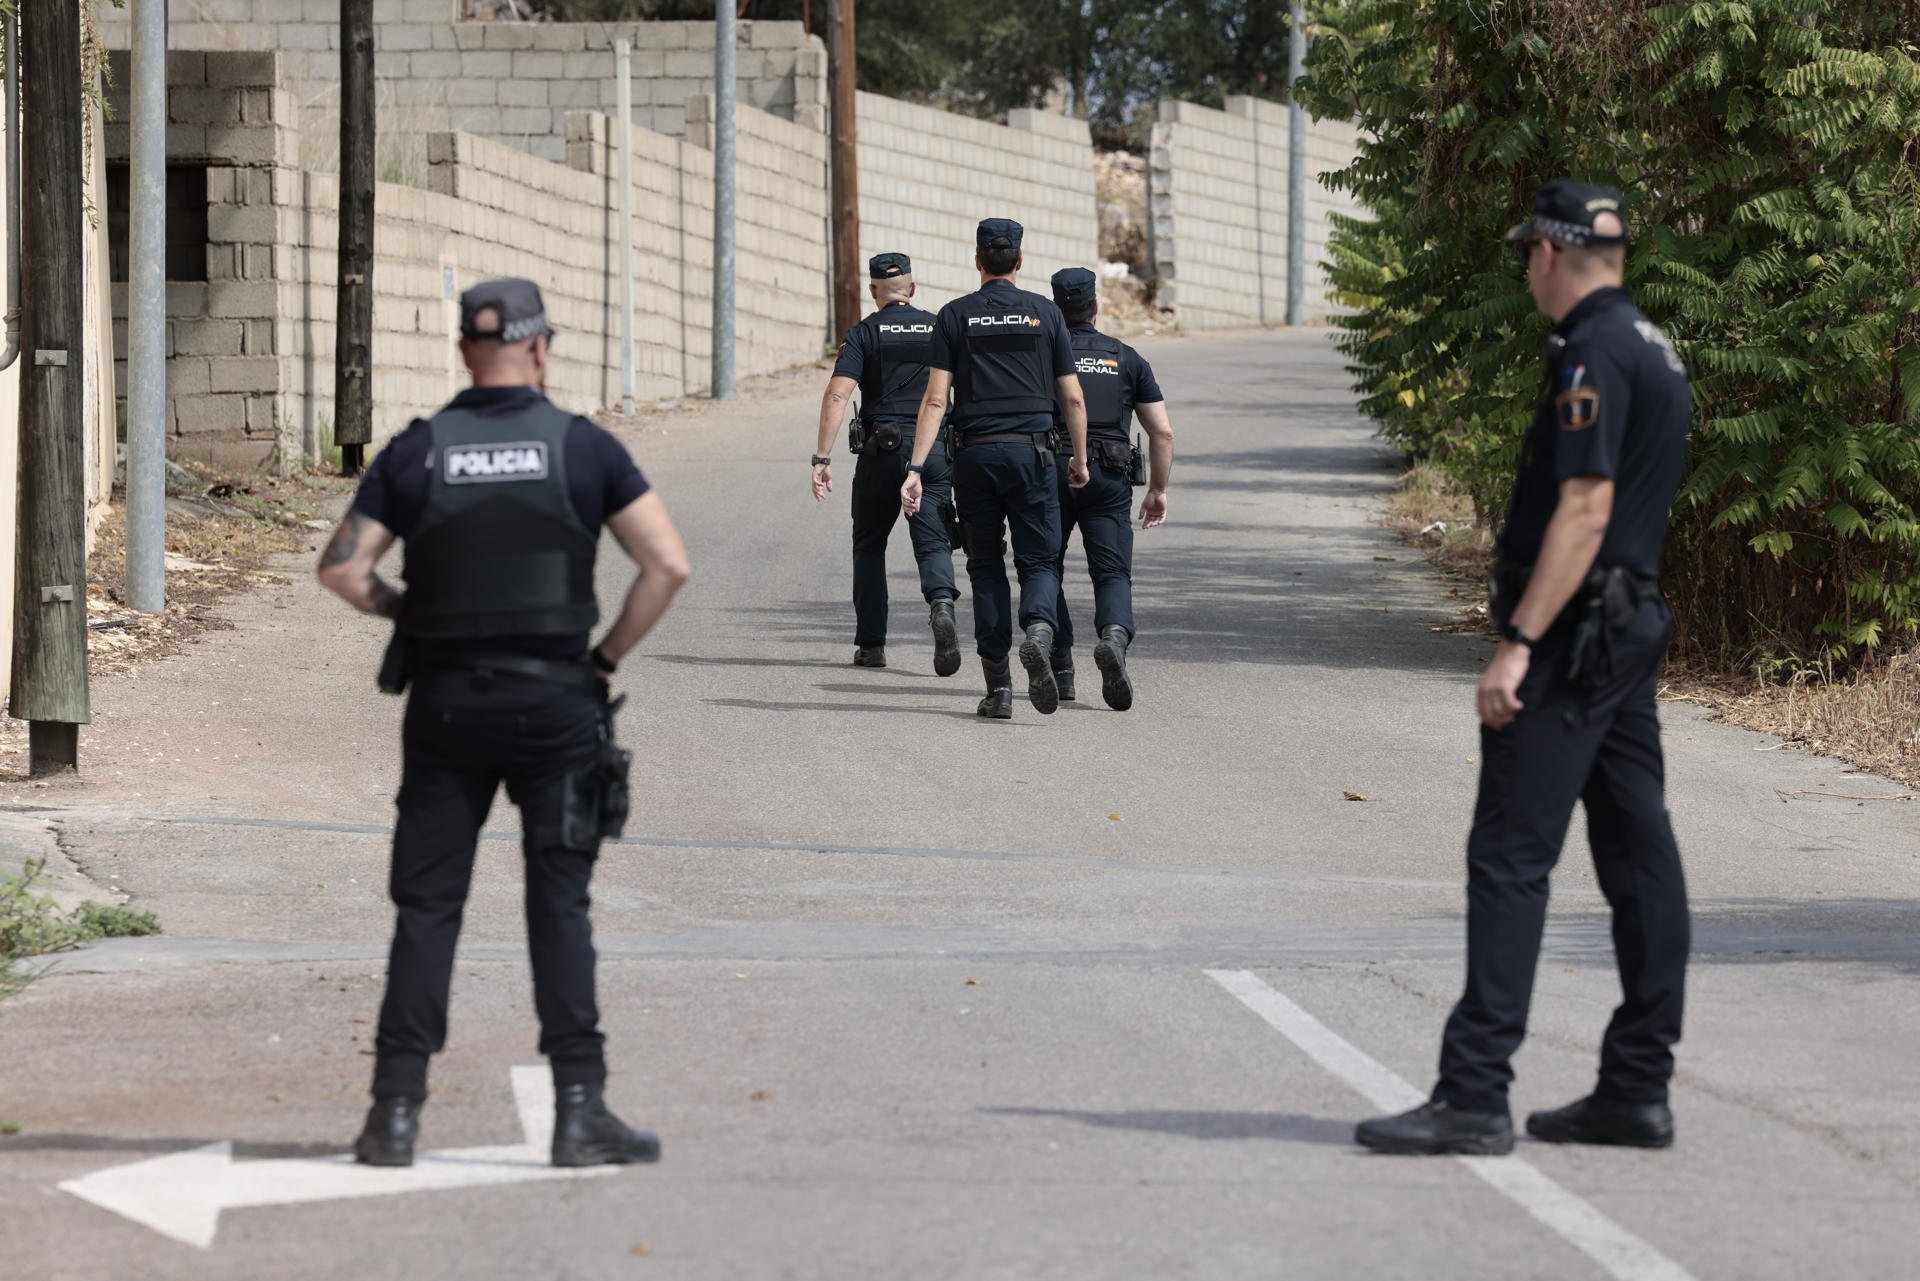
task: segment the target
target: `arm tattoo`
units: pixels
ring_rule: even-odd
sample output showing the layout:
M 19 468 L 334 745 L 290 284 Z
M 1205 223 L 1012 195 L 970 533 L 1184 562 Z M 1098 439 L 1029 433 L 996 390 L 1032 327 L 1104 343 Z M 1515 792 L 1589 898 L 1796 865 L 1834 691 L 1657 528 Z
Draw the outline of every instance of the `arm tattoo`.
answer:
M 404 599 L 404 593 L 390 586 L 376 574 L 371 576 L 371 584 L 368 595 L 367 612 L 396 621 L 400 613 Z
M 357 551 L 365 519 L 357 513 L 349 512 L 339 525 L 322 555 L 320 563 L 322 568 L 330 568 L 346 563 Z
M 845 394 L 837 391 L 829 390 L 826 394 L 826 398 L 829 403 L 836 404 L 842 403 L 848 398 Z

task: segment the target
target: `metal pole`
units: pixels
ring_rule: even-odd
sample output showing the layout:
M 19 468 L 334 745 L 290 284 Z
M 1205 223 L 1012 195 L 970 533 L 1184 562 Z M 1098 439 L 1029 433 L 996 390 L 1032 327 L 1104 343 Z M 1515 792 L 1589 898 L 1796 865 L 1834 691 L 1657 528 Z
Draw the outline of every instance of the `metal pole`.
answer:
M 373 0 L 341 0 L 341 126 L 335 381 L 335 441 L 341 448 L 343 474 L 358 475 L 372 437 L 371 350 L 375 223 L 375 162 L 374 45 Z
M 620 185 L 619 208 L 621 232 L 622 307 L 621 348 L 622 413 L 632 415 L 634 408 L 635 386 L 635 350 L 634 341 L 635 307 L 633 195 L 633 119 L 631 72 L 631 42 L 623 37 L 615 43 L 618 109 L 620 118 L 618 180 Z
M 165 465 L 167 420 L 166 319 L 166 0 L 133 0 L 131 71 L 129 263 L 128 292 L 127 521 L 125 582 L 128 603 L 136 610 L 153 614 L 165 609 Z
M 1305 275 L 1306 175 L 1306 115 L 1297 98 L 1297 85 L 1304 72 L 1306 42 L 1303 4 L 1296 1 L 1290 4 L 1289 35 L 1289 172 L 1287 285 L 1286 324 L 1302 324 Z
M 75 4 L 40 3 L 21 6 L 22 66 L 30 81 L 24 94 L 34 113 L 34 146 L 26 150 L 22 218 L 24 270 L 14 639 L 9 713 L 29 722 L 29 773 L 35 777 L 77 767 L 78 726 L 91 720 L 87 665 L 84 439 L 83 172 L 80 10 Z
M 734 394 L 735 362 L 735 212 L 736 18 L 731 2 L 716 5 L 715 61 L 714 224 L 713 250 L 714 258 L 711 382 L 713 399 L 731 399 Z
M 21 267 L 22 255 L 20 211 L 19 169 L 21 164 L 18 53 L 19 29 L 16 17 L 10 13 L 0 16 L 0 28 L 5 40 L 5 157 L 6 171 L 5 182 L 7 251 L 7 310 L 5 316 L 5 350 L 0 355 L 0 371 L 10 367 L 19 356 L 22 280 Z

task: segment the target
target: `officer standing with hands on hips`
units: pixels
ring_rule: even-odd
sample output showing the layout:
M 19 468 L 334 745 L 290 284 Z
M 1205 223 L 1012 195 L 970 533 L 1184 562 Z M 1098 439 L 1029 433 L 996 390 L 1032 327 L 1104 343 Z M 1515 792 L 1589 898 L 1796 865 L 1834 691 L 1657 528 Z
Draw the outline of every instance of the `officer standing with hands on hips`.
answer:
M 372 1108 L 353 1150 L 359 1163 L 410 1166 L 427 1089 L 428 1060 L 445 1042 L 452 966 L 480 833 L 501 783 L 522 814 L 527 929 L 542 1053 L 550 1061 L 557 1098 L 551 1159 L 558 1167 L 657 1161 L 658 1139 L 623 1124 L 604 1103 L 605 1067 L 587 889 L 600 842 L 626 819 L 625 754 L 612 746 L 608 676 L 665 612 L 689 574 L 686 552 L 664 506 L 618 441 L 593 423 L 556 406 L 543 394 L 552 335 L 537 286 L 525 279 L 481 283 L 461 295 L 461 352 L 473 384 L 429 420 L 416 420 L 378 454 L 318 565 L 320 582 L 361 611 L 396 620 L 396 633 L 380 683 L 391 693 L 412 685 L 403 727 L 403 768 L 389 882 L 398 914 L 376 1040 Z M 599 617 L 593 573 L 603 524 L 640 569 L 615 623 L 590 650 L 589 635 Z M 404 592 L 381 580 L 375 566 L 397 538 L 405 541 Z
M 1051 668 L 1059 579 L 1056 567 L 1060 521 L 1056 460 L 1049 444 L 1057 401 L 1072 444 L 1067 480 L 1075 489 L 1088 483 L 1085 409 L 1065 321 L 1053 302 L 1017 287 L 1023 228 L 1012 219 L 990 218 L 978 224 L 976 240 L 981 289 L 943 306 L 937 318 L 928 356 L 929 378 L 918 416 L 913 456 L 899 496 L 909 517 L 922 510 L 927 470 L 952 390 L 955 449 L 953 479 L 966 539 L 977 645 L 988 687 L 977 713 L 991 719 L 1011 718 L 1012 604 L 1001 531 L 1010 530 L 1020 589 L 1021 656 L 1032 704 L 1043 715 L 1057 710 L 1058 690 Z
M 1561 179 L 1538 191 L 1532 217 L 1509 232 L 1539 309 L 1555 322 L 1545 347 L 1545 386 L 1525 441 L 1499 548 L 1492 613 L 1502 638 L 1478 685 L 1482 770 L 1468 850 L 1468 952 L 1465 991 L 1446 1024 L 1437 1085 L 1429 1102 L 1401 1115 L 1363 1122 L 1355 1135 L 1361 1145 L 1391 1153 L 1505 1154 L 1515 1142 L 1507 1104 L 1511 1057 L 1524 1037 L 1548 902 L 1548 884 L 1576 801 L 1583 802 L 1598 881 L 1608 902 L 1623 996 L 1604 1035 L 1595 1090 L 1564 1108 L 1530 1114 L 1526 1130 L 1538 1140 L 1659 1148 L 1674 1141 L 1668 1094 L 1681 1022 L 1690 925 L 1682 865 L 1664 800 L 1663 760 L 1654 692 L 1673 621 L 1656 580 L 1670 506 L 1684 471 L 1691 395 L 1684 368 L 1669 341 L 1637 308 L 1622 285 L 1628 231 L 1620 192 Z
M 1062 700 L 1074 698 L 1073 629 L 1064 589 L 1065 554 L 1074 526 L 1079 526 L 1095 593 L 1095 663 L 1102 674 L 1102 697 L 1109 707 L 1123 711 L 1133 706 L 1133 690 L 1125 659 L 1135 633 L 1132 588 L 1133 531 L 1130 522 L 1130 497 L 1134 484 L 1149 482 L 1140 512 L 1143 530 L 1165 523 L 1174 437 L 1162 394 L 1149 364 L 1130 346 L 1093 328 L 1098 309 L 1097 278 L 1088 268 L 1066 268 L 1051 278 L 1052 294 L 1068 325 L 1086 409 L 1091 480 L 1077 492 L 1061 486 L 1061 534 L 1055 568 L 1062 584 L 1056 607 L 1057 627 L 1051 661 Z M 1151 440 L 1151 477 L 1133 474 L 1140 463 L 1128 441 L 1128 424 L 1136 411 Z
M 901 512 L 899 495 L 912 447 L 911 432 L 927 383 L 927 355 L 936 317 L 911 305 L 916 288 L 907 254 L 883 253 L 870 258 L 870 291 L 879 308 L 847 331 L 822 402 L 815 453 L 812 457 L 812 493 L 821 502 L 832 491 L 831 450 L 853 391 L 860 391 L 859 416 L 849 434 L 851 447 L 857 455 L 852 494 L 856 667 L 884 668 L 888 615 L 885 547 Z M 935 642 L 935 672 L 942 677 L 954 675 L 961 663 L 955 609 L 957 595 L 950 537 L 940 512 L 951 500 L 951 480 L 946 452 L 938 442 L 926 460 L 923 480 L 929 501 L 924 509 L 906 518 Z

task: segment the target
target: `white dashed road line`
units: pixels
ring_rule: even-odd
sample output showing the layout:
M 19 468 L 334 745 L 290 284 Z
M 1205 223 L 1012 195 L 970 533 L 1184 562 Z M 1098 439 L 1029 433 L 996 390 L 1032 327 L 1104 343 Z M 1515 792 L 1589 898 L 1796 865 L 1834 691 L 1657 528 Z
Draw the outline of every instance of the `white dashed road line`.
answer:
M 1695 1281 L 1685 1269 L 1519 1157 L 1452 1157 L 1597 1263 L 1615 1281 Z M 1325 1069 L 1348 1084 L 1383 1112 L 1399 1112 L 1425 1102 L 1426 1095 L 1341 1037 L 1281 993 L 1250 972 L 1242 970 L 1207 970 L 1206 974 Z

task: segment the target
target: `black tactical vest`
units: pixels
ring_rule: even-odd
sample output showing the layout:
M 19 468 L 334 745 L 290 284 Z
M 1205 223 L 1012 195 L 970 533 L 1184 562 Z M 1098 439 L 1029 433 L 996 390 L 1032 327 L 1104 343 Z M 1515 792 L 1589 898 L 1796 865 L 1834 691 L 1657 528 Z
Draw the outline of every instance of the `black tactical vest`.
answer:
M 882 422 L 914 421 L 923 400 L 928 379 L 927 362 L 935 321 L 934 315 L 904 303 L 886 306 L 859 322 L 867 331 L 861 381 L 861 421 L 869 426 Z
M 407 587 L 399 629 L 418 639 L 482 639 L 493 637 L 588 633 L 599 618 L 593 580 L 598 535 L 581 522 L 570 501 L 563 446 L 574 416 L 541 399 L 514 415 L 486 416 L 464 409 L 445 409 L 431 420 L 429 496 L 417 528 L 406 541 L 404 575 Z
M 1118 340 L 1092 330 L 1078 330 L 1070 334 L 1076 362 L 1076 369 L 1084 398 L 1089 433 L 1125 438 L 1132 413 L 1131 387 L 1123 372 L 1123 344 Z
M 982 290 L 949 304 L 960 315 L 961 331 L 959 350 L 954 353 L 954 421 L 962 432 L 978 426 L 981 419 L 1004 416 L 1049 415 L 1053 412 L 1055 382 L 1044 318 L 1029 297 L 1021 293 L 1006 299 L 991 297 Z

